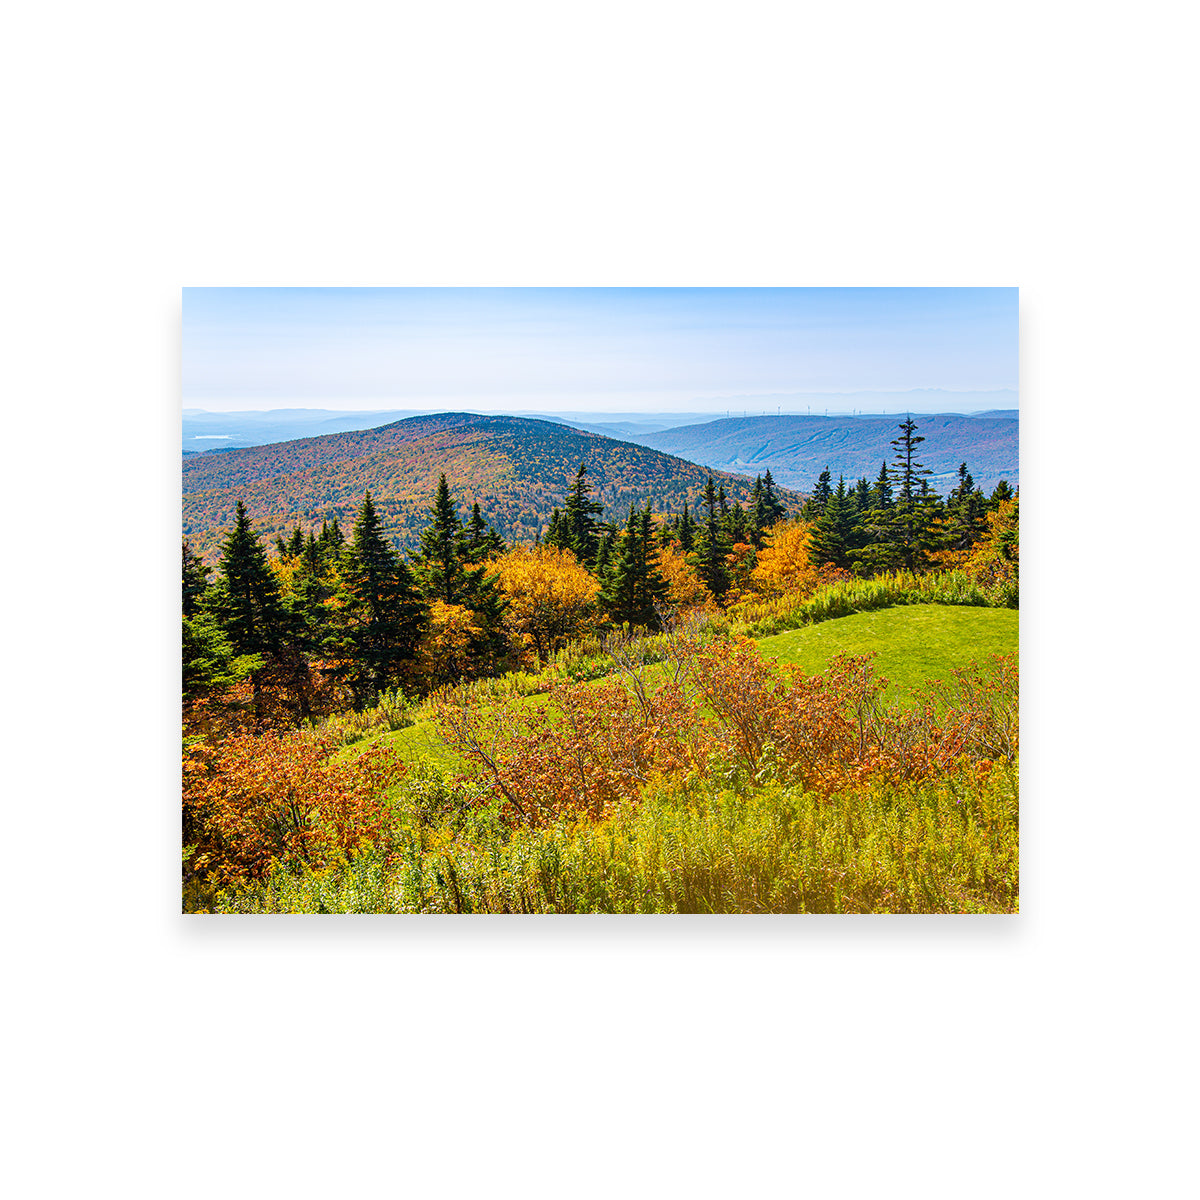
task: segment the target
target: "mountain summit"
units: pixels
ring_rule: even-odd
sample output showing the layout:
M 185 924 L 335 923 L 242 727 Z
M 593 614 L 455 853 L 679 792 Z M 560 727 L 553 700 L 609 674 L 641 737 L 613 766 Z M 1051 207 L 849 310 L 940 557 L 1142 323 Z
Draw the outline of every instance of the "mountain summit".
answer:
M 210 561 L 218 554 L 222 532 L 231 525 L 240 499 L 260 534 L 270 539 L 335 518 L 347 530 L 368 489 L 388 535 L 403 549 L 414 547 L 443 472 L 462 512 L 478 501 L 483 515 L 506 540 L 530 542 L 545 529 L 552 509 L 563 504 L 568 486 L 581 463 L 586 466 L 594 497 L 607 507 L 606 518 L 623 522 L 629 509 L 650 503 L 654 512 L 679 512 L 685 501 L 694 508 L 703 493 L 708 469 L 652 448 L 538 419 L 456 413 L 406 418 L 381 427 L 253 447 L 206 452 L 183 461 L 183 533 L 196 551 Z M 732 502 L 748 503 L 753 480 L 714 470 Z M 784 492 L 783 502 L 793 508 L 800 498 Z

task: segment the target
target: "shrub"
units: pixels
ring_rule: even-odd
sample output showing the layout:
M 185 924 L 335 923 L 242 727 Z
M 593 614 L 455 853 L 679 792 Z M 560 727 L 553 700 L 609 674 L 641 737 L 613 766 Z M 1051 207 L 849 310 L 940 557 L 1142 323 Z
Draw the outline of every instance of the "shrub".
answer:
M 348 762 L 330 759 L 335 745 L 329 740 L 296 733 L 241 732 L 230 735 L 219 746 L 193 745 L 184 753 L 184 843 L 195 848 L 189 869 L 222 886 L 264 876 L 276 862 L 302 862 L 319 867 L 372 841 L 382 829 L 386 810 L 384 791 L 399 779 L 403 766 L 386 758 L 379 749 L 369 750 Z

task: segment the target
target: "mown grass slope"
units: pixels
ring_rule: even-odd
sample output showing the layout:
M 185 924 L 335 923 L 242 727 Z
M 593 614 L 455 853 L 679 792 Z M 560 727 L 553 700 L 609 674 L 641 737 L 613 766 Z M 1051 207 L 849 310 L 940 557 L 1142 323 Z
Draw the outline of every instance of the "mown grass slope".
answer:
M 822 672 L 835 654 L 877 653 L 876 670 L 891 681 L 886 697 L 893 703 L 904 699 L 903 690 L 918 687 L 928 679 L 947 679 L 952 671 L 974 661 L 982 663 L 993 653 L 1012 654 L 1018 651 L 1018 614 L 1017 610 L 921 604 L 855 614 L 758 640 L 763 657 L 801 666 L 806 672 Z

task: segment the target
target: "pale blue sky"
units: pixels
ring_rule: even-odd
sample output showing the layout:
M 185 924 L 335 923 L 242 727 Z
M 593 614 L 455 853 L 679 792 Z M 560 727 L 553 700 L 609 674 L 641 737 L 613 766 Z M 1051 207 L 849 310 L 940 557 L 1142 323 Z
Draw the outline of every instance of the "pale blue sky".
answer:
M 919 388 L 980 391 L 1017 387 L 1017 288 L 748 289 L 186 288 L 183 303 L 183 396 L 185 406 L 218 410 L 312 407 L 354 409 L 405 408 L 556 411 L 716 410 L 722 398 L 804 392 L 902 391 Z

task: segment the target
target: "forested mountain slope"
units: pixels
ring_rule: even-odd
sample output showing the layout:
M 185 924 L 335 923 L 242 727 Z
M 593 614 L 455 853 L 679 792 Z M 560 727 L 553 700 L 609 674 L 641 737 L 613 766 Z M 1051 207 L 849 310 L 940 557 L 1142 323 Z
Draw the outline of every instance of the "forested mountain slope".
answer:
M 679 512 L 685 500 L 695 508 L 709 472 L 693 463 L 646 446 L 619 441 L 553 422 L 524 418 L 450 413 L 409 418 L 382 427 L 188 457 L 183 463 L 183 535 L 208 562 L 216 556 L 222 532 L 231 525 L 240 498 L 260 534 L 270 539 L 335 518 L 348 530 L 367 490 L 371 493 L 386 530 L 402 548 L 411 548 L 428 520 L 428 510 L 443 472 L 462 509 L 477 501 L 485 518 L 509 541 L 531 541 L 546 526 L 552 509 L 563 504 L 567 488 L 581 462 L 586 466 L 594 497 L 607 506 L 606 518 L 623 522 L 630 504 L 642 507 L 648 499 L 655 512 Z M 754 481 L 713 472 L 732 502 L 748 503 Z M 784 505 L 797 506 L 800 497 L 781 491 Z
M 849 483 L 863 476 L 874 480 L 883 462 L 893 459 L 893 442 L 901 416 L 858 417 L 786 415 L 727 418 L 631 438 L 644 445 L 725 471 L 757 475 L 769 469 L 777 482 L 787 487 L 807 491 L 827 466 L 835 482 L 843 474 Z M 926 439 L 920 450 L 920 460 L 934 472 L 929 482 L 935 491 L 944 492 L 952 488 L 959 465 L 965 461 L 977 485 L 989 493 L 1002 478 L 1015 488 L 1019 485 L 1018 416 L 1012 410 L 971 416 L 952 414 L 914 414 L 919 434 Z

